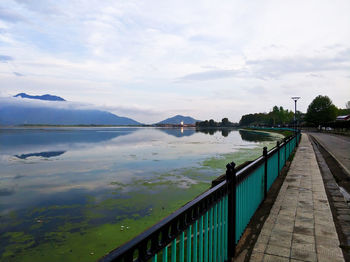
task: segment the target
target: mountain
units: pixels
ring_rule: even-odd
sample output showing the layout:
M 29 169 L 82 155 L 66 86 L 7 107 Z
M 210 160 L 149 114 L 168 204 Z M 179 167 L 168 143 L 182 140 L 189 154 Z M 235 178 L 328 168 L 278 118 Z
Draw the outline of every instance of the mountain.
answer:
M 13 97 L 18 97 L 32 99 L 42 100 L 51 101 L 66 101 L 66 100 L 58 96 L 55 96 L 48 94 L 43 95 L 39 96 L 35 96 L 29 95 L 25 93 L 20 93 L 16 95 Z
M 194 124 L 199 121 L 193 118 L 188 116 L 176 115 L 176 116 L 169 118 L 166 119 L 162 121 L 155 124 L 156 125 L 172 124 L 175 125 L 177 124 L 178 126 L 182 121 L 185 124 Z
M 0 107 L 0 125 L 21 125 L 25 124 L 56 125 L 140 125 L 140 123 L 132 119 L 125 117 L 120 117 L 109 112 L 97 110 L 69 109 L 43 107 L 21 106 L 16 105 L 10 106 Z
M 44 95 L 42 96 L 29 96 L 30 99 L 9 98 L 3 101 L 0 101 L 0 125 L 22 125 L 26 124 L 35 125 L 140 125 L 142 124 L 130 118 L 118 116 L 109 112 L 96 109 L 81 109 L 74 103 L 68 102 L 61 97 L 49 95 Z M 15 97 L 28 98 L 28 95 L 22 93 L 15 96 Z M 50 101 L 44 103 L 38 100 L 43 100 Z

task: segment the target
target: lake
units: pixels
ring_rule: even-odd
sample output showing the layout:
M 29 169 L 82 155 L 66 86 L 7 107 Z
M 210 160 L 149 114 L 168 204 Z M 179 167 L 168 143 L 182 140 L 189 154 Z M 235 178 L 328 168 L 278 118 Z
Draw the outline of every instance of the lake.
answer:
M 198 132 L 194 129 L 138 128 L 22 128 L 0 129 L 0 261 L 95 261 L 104 254 L 134 237 L 209 188 L 212 180 L 225 172 L 225 165 L 233 160 L 238 164 L 254 159 L 262 154 L 262 147 L 272 148 L 283 136 L 275 133 L 244 131 L 243 130 Z

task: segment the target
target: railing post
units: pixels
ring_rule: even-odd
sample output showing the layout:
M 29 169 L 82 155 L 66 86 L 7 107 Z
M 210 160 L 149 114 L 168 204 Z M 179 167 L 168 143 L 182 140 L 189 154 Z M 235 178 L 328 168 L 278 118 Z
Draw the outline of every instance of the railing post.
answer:
M 286 155 L 287 147 L 287 138 L 285 138 L 284 141 L 284 147 L 285 151 L 284 149 L 285 158 L 284 156 L 285 162 L 286 165 L 287 161 Z
M 280 143 L 278 140 L 276 144 L 277 148 L 278 160 L 278 177 L 280 173 Z
M 299 132 L 297 132 L 296 139 L 296 147 L 298 147 L 298 140 Z
M 228 231 L 227 238 L 228 236 L 227 243 L 228 261 L 233 261 L 235 254 L 236 242 L 235 244 L 236 226 L 236 180 L 235 163 L 233 162 L 226 165 L 226 176 L 228 191 Z
M 288 151 L 289 149 L 288 153 L 289 157 L 290 157 L 292 150 L 291 149 L 291 145 L 292 137 L 290 137 L 288 143 Z
M 267 160 L 268 162 L 267 155 L 267 147 L 264 147 L 263 149 L 264 165 L 264 200 L 266 199 L 267 195 Z
M 300 137 L 299 141 L 298 139 L 297 141 L 297 145 L 296 146 L 298 147 L 300 142 L 301 136 Z M 299 130 L 297 134 L 298 138 L 300 134 L 301 135 L 301 130 Z

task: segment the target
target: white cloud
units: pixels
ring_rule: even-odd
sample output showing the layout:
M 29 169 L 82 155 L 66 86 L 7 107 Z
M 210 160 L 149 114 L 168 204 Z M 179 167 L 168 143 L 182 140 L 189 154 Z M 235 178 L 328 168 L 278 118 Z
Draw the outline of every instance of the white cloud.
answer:
M 350 34 L 349 25 L 350 2 L 346 0 L 333 2 L 325 1 L 248 1 L 238 0 L 225 2 L 207 1 L 107 1 L 89 0 L 84 2 L 72 0 L 53 1 L 39 0 L 8 0 L 0 3 L 0 91 L 2 95 L 13 95 L 20 92 L 35 94 L 49 93 L 61 96 L 71 101 L 79 101 L 110 109 L 115 113 L 135 118 L 141 122 L 152 123 L 169 116 L 181 113 L 200 119 L 229 117 L 237 122 L 242 114 L 248 111 L 268 111 L 275 104 L 293 108 L 289 97 L 292 93 L 303 97 L 306 105 L 316 96 L 322 93 L 330 96 L 337 106 L 343 106 L 349 98 L 348 88 L 349 84 L 348 70 L 349 66 Z

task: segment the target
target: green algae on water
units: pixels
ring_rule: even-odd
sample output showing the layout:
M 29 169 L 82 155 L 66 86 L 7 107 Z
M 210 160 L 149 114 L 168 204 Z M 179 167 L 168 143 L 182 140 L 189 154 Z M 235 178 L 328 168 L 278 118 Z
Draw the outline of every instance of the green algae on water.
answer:
M 105 254 L 109 251 L 126 242 L 165 217 L 183 205 L 190 199 L 192 199 L 202 192 L 209 186 L 205 183 L 192 184 L 190 190 L 181 190 L 169 187 L 166 190 L 167 193 L 161 192 L 151 195 L 141 195 L 136 193 L 126 201 L 118 200 L 113 200 L 103 201 L 95 206 L 89 206 L 89 208 L 112 208 L 113 205 L 122 206 L 128 211 L 130 206 L 138 207 L 147 205 L 152 198 L 152 204 L 148 209 L 147 215 L 142 216 L 136 215 L 129 218 L 125 218 L 115 223 L 108 223 L 98 226 L 91 227 L 86 221 L 77 224 L 71 223 L 67 223 L 56 230 L 45 234 L 46 241 L 33 246 L 34 241 L 32 236 L 21 233 L 10 233 L 12 245 L 8 245 L 5 251 L 2 255 L 2 259 L 10 261 L 78 261 L 94 261 Z M 77 232 L 70 232 L 79 227 L 83 229 Z M 88 215 L 85 219 L 88 220 L 92 217 Z M 18 241 L 22 237 L 22 242 Z M 15 257 L 11 256 L 16 253 Z
M 218 155 L 205 160 L 202 162 L 202 166 L 223 171 L 226 169 L 226 164 L 231 162 L 234 161 L 236 165 L 237 166 L 249 160 L 253 160 L 256 159 L 262 155 L 262 149 L 265 145 L 269 150 L 275 146 L 275 142 L 263 142 L 265 143 L 261 143 L 259 147 L 249 148 L 242 148 L 239 150 L 233 153 L 225 154 Z M 274 136 L 281 137 L 278 134 Z

